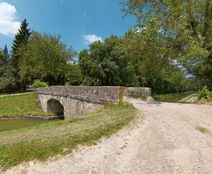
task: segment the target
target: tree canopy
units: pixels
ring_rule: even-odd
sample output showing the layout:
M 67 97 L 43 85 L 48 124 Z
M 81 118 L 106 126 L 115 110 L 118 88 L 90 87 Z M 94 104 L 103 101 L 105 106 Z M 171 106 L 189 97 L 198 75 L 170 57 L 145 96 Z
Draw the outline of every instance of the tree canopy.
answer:
M 138 32 L 146 33 L 142 31 L 146 30 L 147 37 L 150 39 L 155 36 L 156 36 L 159 43 L 161 43 L 160 48 L 160 54 L 164 55 L 161 49 L 163 49 L 167 54 L 163 57 L 176 60 L 182 63 L 187 70 L 189 72 L 196 77 L 196 79 L 200 81 L 202 85 L 207 85 L 212 89 L 212 62 L 211 54 L 212 30 L 212 0 L 196 0 L 192 1 L 188 0 L 178 0 L 174 1 L 170 0 L 163 0 L 159 1 L 149 0 L 145 1 L 141 0 L 122 0 L 123 7 L 123 11 L 127 14 L 129 13 L 137 17 L 138 21 L 136 28 Z M 151 39 L 149 43 L 153 43 Z M 151 32 L 152 29 L 155 32 Z
M 65 69 L 67 63 L 71 61 L 74 53 L 72 49 L 68 48 L 65 44 L 61 43 L 60 39 L 58 36 L 54 36 L 46 34 L 41 34 L 37 32 L 33 32 L 26 47 L 22 47 L 25 51 L 23 52 L 23 56 L 20 63 L 20 70 L 19 75 L 20 73 L 21 80 L 28 82 L 26 83 L 31 83 L 36 79 L 40 79 L 49 83 L 49 85 L 60 85 L 65 84 Z
M 84 79 L 83 84 L 90 85 L 114 85 L 133 86 L 137 85 L 136 76 L 132 62 L 128 60 L 121 48 L 122 42 L 123 44 L 123 39 L 115 36 L 111 36 L 110 38 L 105 39 L 104 43 L 99 41 L 90 45 L 90 49 L 81 51 L 79 57 L 79 64 L 82 70 L 82 72 Z
M 19 60 L 20 60 L 23 53 L 23 50 L 20 49 L 27 45 L 29 39 L 31 34 L 30 31 L 29 27 L 28 29 L 28 24 L 25 18 L 24 20 L 21 24 L 20 28 L 18 32 L 15 36 L 15 37 L 12 47 L 12 53 L 10 62 L 12 66 L 13 66 L 15 70 L 16 69 L 15 75 L 18 75 L 18 70 Z
M 113 35 L 102 41 L 93 42 L 87 49 L 81 50 L 78 55 L 73 49 L 62 43 L 59 36 L 35 32 L 30 32 L 26 19 L 23 21 L 19 30 L 15 37 L 10 57 L 6 46 L 0 53 L 0 92 L 2 88 L 18 90 L 32 84 L 36 80 L 40 82 L 44 81 L 51 85 L 98 85 L 111 86 L 115 85 L 128 86 L 147 86 L 152 88 L 153 92 L 159 93 L 176 92 L 192 90 L 196 90 L 206 85 L 212 90 L 212 0 L 162 0 L 158 1 L 154 0 L 122 0 L 123 11 L 125 15 L 131 14 L 137 18 L 137 23 L 121 37 Z M 77 55 L 79 59 L 76 59 Z

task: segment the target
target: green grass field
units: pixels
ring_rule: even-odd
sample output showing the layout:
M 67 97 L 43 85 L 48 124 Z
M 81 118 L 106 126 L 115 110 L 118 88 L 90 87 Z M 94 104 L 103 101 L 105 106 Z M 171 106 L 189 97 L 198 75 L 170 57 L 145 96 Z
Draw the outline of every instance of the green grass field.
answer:
M 36 125 L 39 125 L 40 124 L 49 122 L 49 120 L 36 120 L 32 119 L 34 120 L 30 119 L 10 119 L 6 120 L 0 120 L 0 132 L 11 130 L 22 128 L 28 127 L 32 127 Z
M 19 129 L 8 131 L 0 132 L 0 166 L 5 169 L 12 166 L 16 165 L 22 162 L 31 160 L 36 159 L 41 160 L 45 160 L 49 157 L 59 154 L 63 155 L 69 153 L 80 144 L 93 144 L 97 140 L 103 136 L 107 136 L 117 131 L 132 120 L 136 114 L 136 110 L 131 104 L 125 103 L 120 103 L 117 105 L 110 105 L 106 108 L 102 109 L 97 112 L 90 114 L 83 118 L 77 119 L 70 121 L 58 121 L 46 123 L 36 126 L 28 128 Z
M 211 97 L 206 100 L 207 99 L 203 99 L 199 100 L 198 97 L 198 92 L 187 92 L 183 93 L 178 93 L 166 94 L 154 95 L 153 98 L 158 101 L 162 102 L 166 102 L 181 103 L 190 103 L 203 104 L 207 104 L 211 105 L 212 103 L 212 99 Z
M 22 116 L 31 115 L 44 116 L 49 115 L 48 113 L 44 113 L 41 109 L 38 103 L 35 92 L 32 92 L 28 93 L 23 93 L 12 95 L 6 95 L 0 96 L 0 117 L 3 116 Z
M 193 93 L 194 92 L 186 92 L 182 93 L 177 93 L 165 94 L 153 95 L 153 98 L 158 101 L 165 102 L 174 102 L 174 103 L 182 101 L 180 102 L 186 102 L 185 100 L 183 101 L 183 99 L 187 97 L 189 98 Z

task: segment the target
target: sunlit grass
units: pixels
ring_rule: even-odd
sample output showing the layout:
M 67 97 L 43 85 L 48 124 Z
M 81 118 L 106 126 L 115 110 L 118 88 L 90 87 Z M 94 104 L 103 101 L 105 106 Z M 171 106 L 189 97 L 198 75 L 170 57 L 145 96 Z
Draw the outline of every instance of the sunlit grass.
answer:
M 50 115 L 48 114 L 43 112 L 40 107 L 35 92 L 31 92 L 29 93 L 25 93 L 18 95 L 17 94 L 15 95 L 1 96 L 0 99 L 0 117 L 3 116 L 19 116 L 34 115 L 41 116 Z
M 70 153 L 72 149 L 76 148 L 78 144 L 93 144 L 97 140 L 103 136 L 107 136 L 117 131 L 132 120 L 136 114 L 136 109 L 131 105 L 127 103 L 120 103 L 117 105 L 111 105 L 104 109 L 102 109 L 95 113 L 90 114 L 83 118 L 75 119 L 71 121 L 61 121 L 51 122 L 46 124 L 42 124 L 34 127 L 21 129 L 20 130 L 10 131 L 0 133 L 0 167 L 7 168 L 11 166 L 16 165 L 24 161 L 34 160 L 32 159 L 44 160 L 49 157 L 54 156 L 58 154 L 65 154 Z
M 184 92 L 182 93 L 177 93 L 165 94 L 153 95 L 153 98 L 158 101 L 165 102 L 175 102 L 173 103 L 180 102 L 186 102 L 182 100 L 187 97 L 189 98 L 190 95 L 193 95 L 193 92 Z

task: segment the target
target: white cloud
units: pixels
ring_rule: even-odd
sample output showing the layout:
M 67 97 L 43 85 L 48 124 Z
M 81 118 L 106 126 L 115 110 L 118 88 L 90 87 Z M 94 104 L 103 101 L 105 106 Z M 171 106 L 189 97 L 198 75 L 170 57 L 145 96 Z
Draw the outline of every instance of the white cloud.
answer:
M 4 2 L 0 2 L 0 34 L 8 36 L 12 36 L 17 33 L 18 30 L 20 26 L 20 22 L 16 20 L 16 10 L 15 6 L 12 5 L 8 3 Z
M 83 36 L 84 41 L 85 39 L 86 44 L 90 44 L 96 41 L 101 41 L 102 43 L 103 39 L 102 38 L 94 34 L 87 34 Z

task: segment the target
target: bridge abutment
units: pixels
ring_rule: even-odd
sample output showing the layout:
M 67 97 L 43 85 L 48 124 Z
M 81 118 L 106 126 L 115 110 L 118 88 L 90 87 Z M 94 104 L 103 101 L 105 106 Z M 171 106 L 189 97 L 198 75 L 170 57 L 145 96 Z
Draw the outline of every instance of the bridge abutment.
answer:
M 64 115 L 64 119 L 70 119 L 79 117 L 86 114 L 94 111 L 108 103 L 117 103 L 122 101 L 124 94 L 130 95 L 134 94 L 139 95 L 144 94 L 145 96 L 151 93 L 151 88 L 126 88 L 118 86 L 52 86 L 50 87 L 38 88 L 38 97 L 43 111 L 48 112 L 52 112 L 57 115 L 62 114 Z
M 60 107 L 59 103 L 57 106 L 56 101 L 57 101 L 63 106 L 64 110 L 64 119 L 70 119 L 79 117 L 86 114 L 94 111 L 108 103 L 112 102 L 113 103 L 117 103 L 123 99 L 123 87 L 102 87 L 80 86 L 76 87 L 76 86 L 72 87 L 72 86 L 68 87 L 64 86 L 51 86 L 53 87 L 49 87 L 39 88 L 38 93 L 38 98 L 40 102 L 43 111 L 48 112 L 53 112 L 54 114 L 58 114 Z M 50 105 L 51 103 L 51 106 L 47 106 Z

